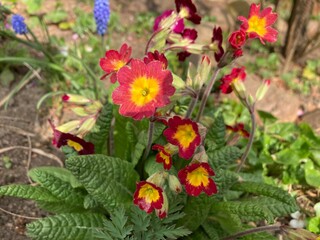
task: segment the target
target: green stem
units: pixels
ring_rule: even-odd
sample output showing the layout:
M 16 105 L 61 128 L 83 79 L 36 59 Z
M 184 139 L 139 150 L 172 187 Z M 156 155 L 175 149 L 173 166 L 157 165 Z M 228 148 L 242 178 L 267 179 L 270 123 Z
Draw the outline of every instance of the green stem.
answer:
M 277 225 L 272 225 L 268 226 L 263 226 L 250 229 L 238 233 L 224 238 L 221 240 L 234 240 L 244 236 L 256 233 L 268 231 L 277 231 L 281 230 L 281 226 Z
M 202 115 L 207 101 L 210 94 L 212 88 L 220 71 L 221 68 L 219 68 L 217 67 L 207 87 L 204 92 L 200 107 L 198 114 L 196 118 L 196 122 L 200 122 L 199 121 Z
M 146 45 L 145 52 L 145 54 L 147 54 L 151 43 L 153 39 L 162 29 L 158 29 L 160 30 L 155 31 L 151 36 L 148 41 Z
M 255 131 L 256 130 L 256 126 L 255 111 L 255 107 L 254 103 L 251 107 L 247 100 L 245 100 L 245 104 L 250 114 L 251 120 L 251 125 L 252 123 L 249 139 L 249 141 L 246 147 L 245 151 L 242 156 L 241 159 L 241 161 L 236 171 L 236 172 L 240 172 L 243 166 L 250 151 L 253 143 Z
M 194 97 L 192 98 L 188 108 L 187 112 L 185 116 L 185 118 L 190 118 L 190 117 L 192 114 L 194 109 L 199 97 L 199 94 L 197 94 L 196 97 Z
M 147 145 L 142 159 L 144 160 L 147 159 L 148 156 L 151 148 L 153 137 L 154 129 L 154 125 L 155 123 L 153 117 L 151 117 L 149 123 L 148 136 Z

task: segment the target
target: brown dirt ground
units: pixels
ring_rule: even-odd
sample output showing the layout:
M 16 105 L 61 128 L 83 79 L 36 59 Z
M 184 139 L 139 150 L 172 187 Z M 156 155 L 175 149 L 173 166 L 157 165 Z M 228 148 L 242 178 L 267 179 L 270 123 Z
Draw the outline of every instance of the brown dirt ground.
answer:
M 49 111 L 37 112 L 35 108 L 37 102 L 44 92 L 34 79 L 20 92 L 11 101 L 7 110 L 0 110 L 0 185 L 5 185 L 15 183 L 29 184 L 29 182 L 26 174 L 27 170 L 29 150 L 20 149 L 14 149 L 10 151 L 1 152 L 4 148 L 12 146 L 29 146 L 28 137 L 29 136 L 33 148 L 37 148 L 47 153 L 52 153 L 61 158 L 61 154 L 51 146 L 49 137 L 52 131 L 47 127 L 46 120 Z M 258 108 L 271 112 L 282 120 L 293 121 L 296 119 L 298 110 L 300 105 L 305 105 L 307 110 L 315 110 L 320 107 L 319 104 L 314 97 L 308 98 L 302 97 L 285 88 L 279 79 L 274 79 L 275 83 L 272 87 L 267 97 L 258 106 Z M 132 1 L 122 0 L 115 1 L 111 0 L 111 9 L 120 13 L 121 24 L 128 25 L 132 24 L 135 20 L 133 16 L 140 12 L 154 11 L 159 12 L 169 8 L 174 8 L 173 1 L 147 0 L 136 0 Z M 25 224 L 31 221 L 22 217 L 13 216 L 0 211 L 0 239 L 9 240 L 21 240 L 28 239 L 24 234 Z M 216 25 L 220 25 L 224 29 L 230 29 L 233 27 L 229 23 L 233 21 L 235 14 L 231 10 L 226 8 L 225 1 L 220 0 L 216 1 L 197 1 L 201 14 L 206 14 L 217 16 L 217 21 Z M 0 208 L 18 214 L 31 217 L 44 217 L 46 213 L 38 209 L 32 201 L 28 201 L 11 198 L 3 197 L 0 200 Z M 146 37 L 138 38 L 132 33 L 115 35 L 114 48 L 118 48 L 121 42 L 128 41 L 133 48 L 134 52 L 134 56 L 142 56 L 144 47 L 147 41 Z M 37 166 L 49 165 L 53 166 L 58 164 L 56 160 L 33 153 L 31 155 L 31 164 L 30 168 Z M 62 1 L 64 7 L 70 14 L 71 19 L 76 17 L 73 12 L 74 5 L 76 5 L 87 11 L 92 11 L 89 5 L 73 0 L 67 1 Z M 207 41 L 211 38 L 211 33 L 214 23 L 207 23 L 199 29 L 200 40 Z M 248 85 L 249 91 L 253 92 L 259 85 L 262 80 L 255 76 L 248 80 Z M 71 38 L 72 33 L 67 31 L 61 31 L 55 26 L 50 26 L 50 31 L 59 36 L 63 36 L 67 39 Z M 52 1 L 46 1 L 44 9 L 44 12 L 52 11 L 54 5 Z M 8 169 L 4 167 L 3 157 L 9 158 L 13 165 Z M 8 88 L 0 88 L 0 100 L 11 90 Z M 18 5 L 16 9 L 19 13 L 25 8 L 23 5 Z M 314 117 L 310 117 L 312 122 L 315 118 L 319 120 L 320 113 Z M 18 79 L 22 76 L 17 76 L 17 81 Z

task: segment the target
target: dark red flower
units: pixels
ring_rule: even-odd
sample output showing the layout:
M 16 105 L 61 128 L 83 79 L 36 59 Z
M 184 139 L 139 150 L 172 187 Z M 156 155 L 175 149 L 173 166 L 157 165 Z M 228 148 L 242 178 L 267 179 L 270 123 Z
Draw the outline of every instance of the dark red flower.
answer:
M 232 33 L 231 34 L 228 40 L 230 44 L 233 48 L 239 49 L 240 48 L 245 44 L 246 38 L 246 33 L 241 30 L 237 30 L 239 31 L 235 31 Z
M 201 20 L 201 18 L 197 13 L 196 14 L 197 10 L 195 6 L 192 2 L 191 0 L 175 0 L 176 8 L 181 18 L 185 18 L 189 20 L 195 24 L 200 24 Z
M 245 138 L 249 138 L 250 137 L 250 133 L 249 132 L 245 130 L 244 125 L 243 123 L 237 123 L 236 125 L 232 126 L 227 125 L 226 128 L 228 130 L 235 133 L 238 133 Z
M 208 163 L 203 162 L 201 163 L 194 163 L 188 166 L 187 166 L 179 171 L 178 176 L 182 185 L 185 185 L 186 193 L 192 196 L 199 196 L 202 191 L 206 193 L 206 194 L 210 196 L 211 195 L 217 193 L 217 189 L 216 185 L 210 176 L 214 176 L 215 175 L 213 171 Z
M 213 31 L 213 35 L 211 40 L 210 49 L 212 49 L 214 51 L 214 55 L 216 62 L 219 62 L 224 53 L 224 48 L 223 50 L 222 44 L 223 38 L 222 31 L 221 27 L 214 27 Z
M 156 31 L 160 29 L 161 27 L 161 22 L 168 17 L 175 11 L 173 10 L 165 10 L 161 15 L 156 18 L 154 23 L 153 30 L 154 31 Z M 177 33 L 181 33 L 184 29 L 184 23 L 183 19 L 179 19 L 179 20 L 175 22 L 171 28 L 173 32 Z
M 94 154 L 94 146 L 91 142 L 87 142 L 84 140 L 72 134 L 68 133 L 64 133 L 56 129 L 54 125 L 50 120 L 49 122 L 53 131 L 53 137 L 52 144 L 58 148 L 62 147 L 63 146 L 67 146 L 71 147 L 81 155 L 87 155 Z
M 234 59 L 242 56 L 243 55 L 243 51 L 240 47 L 240 49 L 235 49 L 233 52 L 233 57 Z
M 186 28 L 181 35 L 182 35 L 184 41 L 188 41 L 188 44 L 190 44 L 194 43 L 198 35 L 197 36 L 197 31 L 194 29 L 192 29 Z M 184 61 L 187 57 L 191 55 L 192 54 L 186 51 L 184 51 L 177 53 L 177 54 L 179 61 Z
M 167 69 L 168 64 L 168 60 L 167 59 L 163 53 L 160 54 L 156 49 L 152 54 L 152 52 L 148 52 L 146 57 L 144 57 L 144 63 L 148 64 L 150 62 L 156 60 L 160 61 L 163 65 L 163 69 Z

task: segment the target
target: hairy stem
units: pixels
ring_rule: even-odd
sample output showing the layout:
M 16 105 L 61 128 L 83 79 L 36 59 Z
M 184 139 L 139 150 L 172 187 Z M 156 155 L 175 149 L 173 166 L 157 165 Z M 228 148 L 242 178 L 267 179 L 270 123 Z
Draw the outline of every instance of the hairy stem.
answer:
M 250 105 L 246 99 L 245 104 L 250 114 L 251 120 L 251 125 L 252 123 L 249 139 L 249 141 L 246 147 L 245 151 L 242 156 L 240 164 L 237 169 L 236 172 L 240 172 L 250 151 L 253 143 L 255 131 L 256 130 L 256 126 L 255 111 L 255 107 L 254 103 L 251 107 Z
M 142 159 L 145 160 L 148 156 L 151 148 L 153 136 L 154 130 L 154 125 L 155 123 L 153 118 L 154 117 L 150 118 L 148 132 L 148 136 L 147 145 Z
M 199 96 L 199 94 L 197 94 L 196 97 L 194 97 L 192 98 L 188 108 L 187 112 L 185 116 L 185 118 L 190 118 L 190 116 L 191 116 L 195 106 L 198 100 Z
M 147 54 L 151 43 L 154 37 L 159 33 L 161 29 L 160 29 L 156 31 L 151 35 L 151 36 L 148 41 L 146 45 L 145 52 L 145 54 Z
M 221 240 L 234 240 L 239 238 L 240 237 L 256 233 L 267 231 L 277 231 L 281 230 L 281 226 L 279 225 L 271 225 L 269 226 L 263 226 L 250 229 L 238 233 L 224 238 Z
M 207 87 L 204 92 L 200 107 L 198 114 L 196 118 L 196 120 L 198 123 L 202 115 L 205 108 L 206 103 L 210 94 L 212 88 L 220 71 L 221 68 L 217 67 Z

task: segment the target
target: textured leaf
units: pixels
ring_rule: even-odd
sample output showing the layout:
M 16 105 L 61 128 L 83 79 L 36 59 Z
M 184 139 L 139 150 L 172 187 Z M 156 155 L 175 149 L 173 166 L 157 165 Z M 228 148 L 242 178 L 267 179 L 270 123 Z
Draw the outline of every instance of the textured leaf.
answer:
M 73 188 L 72 187 L 69 183 L 65 182 L 58 178 L 46 172 L 42 172 L 41 170 L 35 169 L 33 172 L 33 174 L 41 185 L 42 186 L 48 190 L 55 196 L 59 199 L 63 200 L 68 204 L 80 207 L 83 206 L 84 198 L 84 194 L 82 194 L 77 190 Z M 68 209 L 65 210 L 68 211 Z
M 211 205 L 210 197 L 204 194 L 202 194 L 197 197 L 188 197 L 187 202 L 183 211 L 186 215 L 179 221 L 179 223 L 192 231 L 196 230 L 202 223 L 206 218 L 208 216 Z
M 267 207 L 254 202 L 249 201 L 247 202 L 233 201 L 230 201 L 226 202 L 217 202 L 212 205 L 212 210 L 211 208 L 212 213 L 219 212 L 229 212 L 233 214 L 238 215 L 241 219 L 245 218 L 246 221 L 250 221 L 267 220 L 268 222 L 272 222 L 274 218 L 272 213 Z
M 100 214 L 93 214 L 85 213 L 87 214 L 71 213 L 67 213 L 49 217 L 27 224 L 27 235 L 32 238 L 42 240 L 42 239 L 55 240 L 84 240 L 88 239 L 92 240 L 96 239 L 93 234 L 95 229 L 101 228 L 103 226 L 104 216 Z
M 40 183 L 35 173 L 40 171 L 43 172 L 47 173 L 56 177 L 62 180 L 62 181 L 70 183 L 73 188 L 81 187 L 82 186 L 81 184 L 69 170 L 65 168 L 57 167 L 45 166 L 47 167 L 39 167 L 31 169 L 28 173 L 28 174 L 35 182 Z
M 43 201 L 52 202 L 56 202 L 60 200 L 53 195 L 52 196 L 51 192 L 44 188 L 39 186 L 21 185 L 9 185 L 7 186 L 1 186 L 0 189 L 0 196 L 9 196 L 22 198 L 27 199 Z
M 81 213 L 89 211 L 83 208 L 85 207 L 77 205 L 73 205 L 64 201 L 54 202 L 37 201 L 37 203 L 38 207 L 48 212 L 55 213 Z
M 241 150 L 238 148 L 234 146 L 226 146 L 220 149 L 216 150 L 207 152 L 209 158 L 209 162 L 213 168 L 214 169 L 220 169 L 220 168 L 224 169 L 228 168 L 231 164 L 235 164 L 235 160 L 237 160 L 242 154 Z
M 238 191 L 242 191 L 255 194 L 258 195 L 262 195 L 268 197 L 273 198 L 279 201 L 287 204 L 291 206 L 296 207 L 296 203 L 294 199 L 285 191 L 280 188 L 270 185 L 262 183 L 248 182 L 243 182 L 241 183 L 237 183 L 233 185 L 231 189 L 234 190 Z
M 113 116 L 112 111 L 113 113 L 113 109 L 112 105 L 107 103 L 108 104 L 105 104 L 101 111 L 101 112 L 96 122 L 96 124 L 93 130 L 86 136 L 86 140 L 93 143 L 95 147 L 95 153 L 99 154 L 102 153 L 106 153 L 107 151 L 107 140 L 108 140 L 111 123 Z
M 208 235 L 210 240 L 220 240 L 224 235 L 225 237 L 225 232 L 217 222 L 207 220 L 203 222 L 201 226 L 204 232 Z
M 238 174 L 235 173 L 227 170 L 223 170 L 221 169 L 216 171 L 215 172 L 216 176 L 215 174 L 214 178 L 213 178 L 217 186 L 218 190 L 218 194 L 214 196 L 219 196 L 224 197 L 223 194 L 230 189 L 230 187 L 240 180 Z
M 132 204 L 132 195 L 135 188 L 135 185 L 139 178 L 138 174 L 135 171 L 132 164 L 123 160 L 103 155 L 89 155 L 85 156 L 77 156 L 69 158 L 66 162 L 67 167 L 77 178 L 83 185 L 90 195 L 91 195 L 110 212 L 123 204 L 128 206 Z
M 225 137 L 226 133 L 224 120 L 222 114 L 219 114 L 214 120 L 214 122 L 212 126 L 208 129 L 208 132 L 206 136 L 206 142 L 212 142 L 215 144 L 216 148 L 220 148 L 224 146 L 225 144 Z
M 129 140 L 128 134 L 125 130 L 128 123 L 128 122 L 132 122 L 132 119 L 128 118 L 122 116 L 117 113 L 115 113 L 115 117 L 114 138 L 114 150 L 115 156 L 120 158 L 124 160 L 130 161 L 130 150 L 132 147 Z

